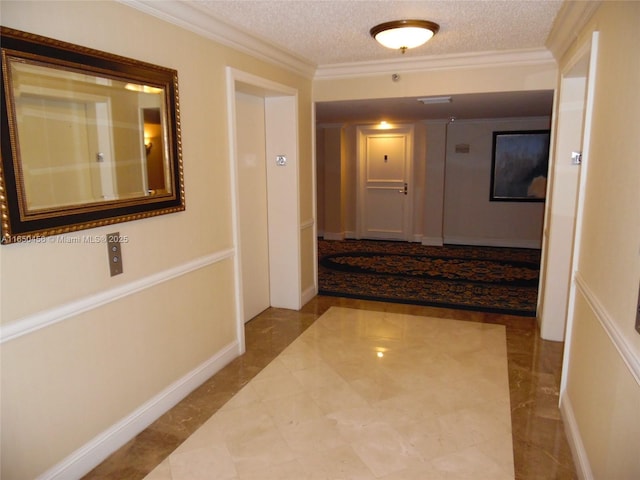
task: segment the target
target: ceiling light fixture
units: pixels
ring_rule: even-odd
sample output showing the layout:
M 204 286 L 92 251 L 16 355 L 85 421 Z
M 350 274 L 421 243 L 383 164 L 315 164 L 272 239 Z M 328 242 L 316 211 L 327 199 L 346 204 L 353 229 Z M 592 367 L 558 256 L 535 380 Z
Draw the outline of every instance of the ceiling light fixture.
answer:
M 404 54 L 407 49 L 417 47 L 424 44 L 438 32 L 439 28 L 439 24 L 424 20 L 397 20 L 380 24 L 370 29 L 370 33 L 373 38 L 385 47 L 392 49 L 398 49 Z
M 438 104 L 451 103 L 453 97 L 449 96 L 438 96 L 436 97 L 430 97 L 418 98 L 417 101 L 422 103 L 425 104 Z

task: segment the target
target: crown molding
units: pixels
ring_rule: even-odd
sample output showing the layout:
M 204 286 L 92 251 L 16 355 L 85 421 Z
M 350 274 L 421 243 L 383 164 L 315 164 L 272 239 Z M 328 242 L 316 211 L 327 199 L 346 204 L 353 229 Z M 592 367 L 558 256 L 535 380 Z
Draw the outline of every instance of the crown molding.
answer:
M 281 67 L 309 79 L 324 79 L 398 73 L 419 72 L 480 66 L 485 67 L 544 64 L 555 63 L 554 55 L 545 48 L 425 56 L 408 59 L 403 58 L 383 61 L 378 60 L 372 61 L 318 65 L 289 51 L 267 43 L 214 17 L 207 9 L 197 3 L 174 0 L 159 1 L 153 0 L 116 0 L 130 7 L 267 62 Z M 557 58 L 557 45 L 568 45 L 576 37 L 571 33 L 585 24 L 600 3 L 600 0 L 585 2 L 568 2 L 564 4 L 553 26 L 562 25 L 561 31 L 567 38 L 562 38 L 552 30 L 547 42 L 549 47 L 554 46 L 553 52 Z M 565 20 L 571 23 L 568 29 L 564 24 Z
M 588 1 L 564 1 L 555 19 L 548 37 L 546 43 L 547 48 L 551 51 L 558 62 L 571 45 L 578 37 L 581 31 L 602 3 L 601 0 L 592 0 Z
M 210 12 L 196 3 L 175 0 L 159 1 L 149 0 L 116 0 L 123 4 L 170 23 L 262 60 L 281 67 L 309 79 L 313 78 L 317 66 L 307 60 L 282 49 L 267 43 L 212 16 Z
M 495 51 L 445 55 L 436 55 L 426 56 L 410 59 L 396 59 L 384 61 L 373 61 L 320 65 L 316 71 L 314 79 L 325 79 L 345 77 L 353 77 L 397 73 L 420 72 L 473 67 L 477 66 L 486 67 L 543 64 L 547 63 L 555 65 L 554 56 L 545 48 L 537 48 L 535 49 Z

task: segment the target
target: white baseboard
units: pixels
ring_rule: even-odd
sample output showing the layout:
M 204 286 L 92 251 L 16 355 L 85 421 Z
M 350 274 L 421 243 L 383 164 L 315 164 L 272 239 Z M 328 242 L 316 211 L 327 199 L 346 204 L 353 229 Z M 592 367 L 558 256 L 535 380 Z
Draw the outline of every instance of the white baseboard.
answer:
M 233 340 L 208 360 L 171 385 L 127 416 L 100 434 L 50 469 L 39 476 L 37 480 L 63 480 L 82 477 L 98 465 L 114 452 L 137 435 L 222 368 L 238 356 L 239 349 L 237 340 Z
M 566 393 L 561 394 L 560 405 L 560 409 L 564 424 L 568 442 L 570 447 L 576 468 L 576 472 L 580 480 L 592 480 L 594 479 L 586 451 L 582 441 L 570 400 Z
M 307 303 L 313 298 L 317 295 L 318 289 L 316 285 L 313 285 L 307 289 L 302 292 L 302 296 L 301 300 L 302 302 L 302 306 L 303 306 Z
M 344 240 L 345 236 L 344 232 L 324 232 L 322 237 L 326 240 Z
M 427 237 L 423 236 L 418 240 L 422 245 L 427 246 L 443 246 L 444 242 L 443 243 L 443 238 L 439 236 L 437 237 Z
M 505 247 L 522 248 L 527 248 L 540 249 L 541 245 L 540 240 L 516 239 L 496 238 L 466 237 L 444 236 L 444 244 L 462 245 L 485 246 Z

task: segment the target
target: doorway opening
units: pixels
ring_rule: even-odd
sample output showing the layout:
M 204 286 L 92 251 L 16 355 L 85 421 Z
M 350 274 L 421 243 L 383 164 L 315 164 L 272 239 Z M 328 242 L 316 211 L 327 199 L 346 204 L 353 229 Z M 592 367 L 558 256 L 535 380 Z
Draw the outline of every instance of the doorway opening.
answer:
M 377 99 L 316 103 L 318 222 L 318 236 L 326 240 L 374 239 L 379 240 L 404 240 L 411 247 L 469 246 L 528 250 L 536 250 L 537 258 L 533 283 L 537 283 L 545 202 L 490 202 L 490 187 L 492 151 L 492 133 L 496 131 L 549 129 L 553 110 L 554 90 L 455 95 L 450 104 L 436 106 L 433 112 L 420 108 L 415 98 Z M 389 164 L 384 162 L 387 148 L 380 146 L 392 131 L 379 127 L 384 114 L 390 128 L 409 125 L 413 126 L 412 163 L 409 169 L 408 196 L 412 195 L 408 236 L 400 226 L 404 211 L 380 194 L 363 215 L 361 209 L 367 194 L 378 186 L 384 193 L 404 196 L 404 182 L 392 186 L 384 182 L 401 177 L 385 171 Z M 367 150 L 377 155 L 381 168 L 373 164 L 373 171 L 369 170 L 366 155 Z M 393 228 L 383 221 L 368 229 L 367 221 L 377 222 L 379 214 L 396 222 Z M 369 185 L 367 175 L 381 173 L 371 177 L 374 181 Z M 533 312 L 538 299 L 534 294 Z
M 227 71 L 229 127 L 232 186 L 233 238 L 236 253 L 235 260 L 237 331 L 241 354 L 244 350 L 244 323 L 268 307 L 299 309 L 301 304 L 299 201 L 298 176 L 297 90 L 229 67 Z
M 580 179 L 582 172 L 582 153 L 586 139 L 585 135 L 591 115 L 588 99 L 589 91 L 593 87 L 589 82 L 589 70 L 593 62 L 590 44 L 584 46 L 566 71 L 562 73 L 558 103 L 557 126 L 550 170 L 549 194 L 550 200 L 546 206 L 543 242 L 543 254 L 539 297 L 538 318 L 542 339 L 562 342 L 565 338 L 566 322 L 570 288 L 572 281 L 572 264 Z

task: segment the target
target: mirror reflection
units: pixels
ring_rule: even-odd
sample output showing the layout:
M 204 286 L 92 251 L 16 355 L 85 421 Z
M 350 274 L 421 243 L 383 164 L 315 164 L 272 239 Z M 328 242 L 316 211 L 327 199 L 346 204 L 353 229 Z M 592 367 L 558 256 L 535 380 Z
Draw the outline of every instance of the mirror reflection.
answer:
M 21 31 L 0 26 L 1 83 L 0 94 L 0 245 L 35 241 L 43 237 L 184 211 L 185 199 L 177 70 Z
M 18 59 L 10 59 L 9 64 L 20 158 L 21 194 L 28 211 L 44 210 L 83 204 L 171 194 L 171 176 L 166 137 L 168 128 L 163 123 L 165 102 L 163 89 L 136 83 L 45 66 Z

